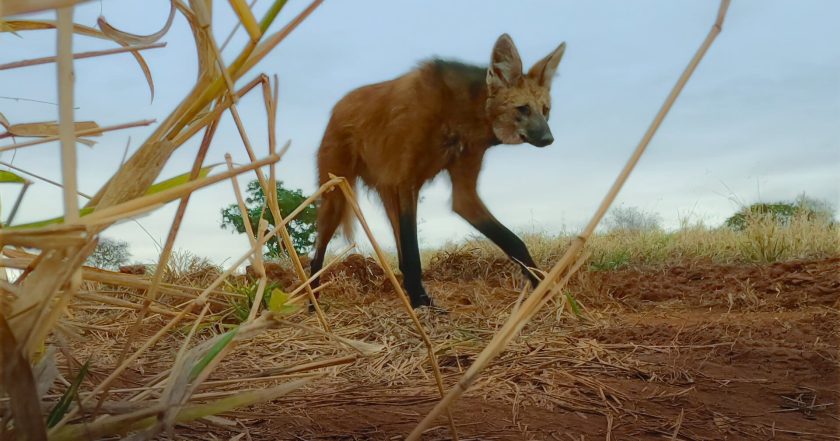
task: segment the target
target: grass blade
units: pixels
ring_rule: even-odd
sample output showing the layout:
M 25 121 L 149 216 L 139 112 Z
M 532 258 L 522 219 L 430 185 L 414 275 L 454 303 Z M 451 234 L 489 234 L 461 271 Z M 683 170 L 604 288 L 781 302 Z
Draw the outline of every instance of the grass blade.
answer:
M 302 387 L 321 375 L 312 376 L 288 382 L 272 388 L 247 391 L 207 403 L 190 406 L 185 408 L 178 413 L 176 419 L 177 423 L 184 423 L 205 417 L 273 400 Z M 147 414 L 138 414 L 139 418 L 128 418 L 124 416 L 118 416 L 106 417 L 91 423 L 70 424 L 63 427 L 50 437 L 50 441 L 70 441 L 99 439 L 107 435 L 116 434 L 123 434 L 148 428 L 157 422 L 157 416 L 146 416 Z M 156 414 L 161 409 L 149 409 Z
M 582 317 L 582 312 L 579 305 L 574 297 L 570 292 L 566 291 L 565 293 L 568 303 L 570 306 L 575 316 L 579 318 Z
M 57 217 L 45 220 L 11 226 L 5 228 L 5 230 L 11 230 L 34 229 L 45 227 L 51 225 L 64 223 L 64 216 L 59 216 L 61 217 Z M 87 207 L 79 210 L 79 216 L 80 218 L 88 215 L 94 211 L 94 207 Z
M 72 402 L 77 395 L 79 387 L 89 371 L 90 360 L 88 360 L 80 369 L 67 391 L 64 393 L 50 413 L 47 420 L 47 427 L 51 428 L 57 424 L 66 414 Z
M 151 185 L 145 194 L 148 195 L 154 194 L 189 182 L 191 173 L 188 172 Z M 204 178 L 209 175 L 210 171 L 218 164 L 214 164 L 201 168 L 197 178 Z
M 192 381 L 198 377 L 202 372 L 224 349 L 233 339 L 238 331 L 238 327 L 223 334 L 218 340 L 198 362 L 193 367 L 189 376 L 189 381 Z

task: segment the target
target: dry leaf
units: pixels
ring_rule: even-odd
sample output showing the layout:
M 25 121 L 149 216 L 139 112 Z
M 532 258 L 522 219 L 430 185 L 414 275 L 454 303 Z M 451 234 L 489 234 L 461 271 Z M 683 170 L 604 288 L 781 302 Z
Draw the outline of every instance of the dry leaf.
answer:
M 57 122 L 49 121 L 51 122 L 43 122 L 27 123 L 11 125 L 7 128 L 8 132 L 14 136 L 21 137 L 39 137 L 58 136 L 58 129 L 59 127 Z M 74 131 L 91 130 L 100 128 L 95 121 L 82 121 L 74 123 L 75 126 Z M 101 133 L 92 132 L 85 136 L 101 136 Z

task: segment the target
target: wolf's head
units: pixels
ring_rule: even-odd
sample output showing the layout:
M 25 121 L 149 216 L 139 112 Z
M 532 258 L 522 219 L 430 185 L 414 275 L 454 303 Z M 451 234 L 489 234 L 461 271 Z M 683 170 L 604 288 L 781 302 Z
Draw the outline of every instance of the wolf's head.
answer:
M 557 48 L 533 66 L 527 74 L 523 73 L 522 63 L 516 47 L 508 34 L 501 34 L 494 47 L 486 78 L 488 93 L 486 104 L 486 111 L 492 125 L 495 136 L 504 144 L 516 144 L 527 142 L 538 147 L 543 147 L 552 143 L 554 139 L 547 122 L 551 105 L 550 92 L 551 82 L 565 49 L 565 43 L 561 43 Z

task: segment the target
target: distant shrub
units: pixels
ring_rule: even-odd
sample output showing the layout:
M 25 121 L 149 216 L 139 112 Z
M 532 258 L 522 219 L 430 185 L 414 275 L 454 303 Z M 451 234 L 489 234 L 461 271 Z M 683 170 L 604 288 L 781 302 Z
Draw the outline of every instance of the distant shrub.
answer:
M 634 206 L 619 206 L 611 209 L 607 214 L 604 223 L 608 231 L 613 232 L 617 231 L 628 232 L 635 232 L 661 230 L 661 217 L 656 213 L 646 211 Z
M 797 220 L 806 220 L 812 222 L 824 222 L 828 224 L 834 224 L 834 209 L 829 202 L 811 198 L 801 195 L 793 201 L 783 201 L 771 203 L 758 202 L 742 208 L 725 221 L 725 226 L 738 231 L 743 231 L 749 227 L 751 223 L 762 223 L 771 222 L 781 226 L 786 226 Z
M 101 237 L 96 247 L 86 261 L 86 265 L 92 266 L 98 268 L 112 270 L 117 270 L 121 266 L 126 264 L 129 260 L 131 256 L 128 243 L 124 241 Z

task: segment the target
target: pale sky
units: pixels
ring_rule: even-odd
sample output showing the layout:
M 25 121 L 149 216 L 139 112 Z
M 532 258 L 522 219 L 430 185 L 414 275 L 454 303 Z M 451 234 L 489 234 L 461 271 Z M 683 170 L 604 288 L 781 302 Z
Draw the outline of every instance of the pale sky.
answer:
M 496 147 L 487 155 L 479 191 L 494 214 L 514 231 L 576 231 L 587 221 L 713 22 L 717 1 L 450 1 L 328 0 L 242 82 L 261 72 L 280 75 L 279 138 L 293 143 L 277 171 L 287 185 L 308 193 L 316 189 L 314 157 L 333 104 L 353 88 L 399 76 L 427 57 L 438 56 L 486 65 L 495 39 L 504 31 L 512 35 L 527 68 L 565 40 L 568 46 L 552 88 L 553 108 L 550 123 L 556 141 L 545 150 L 526 145 Z M 660 213 L 667 227 L 675 227 L 683 217 L 717 225 L 737 208 L 736 201 L 791 199 L 801 193 L 839 203 L 840 183 L 840 1 L 802 1 L 734 0 L 722 33 L 697 70 L 621 194 L 618 203 Z M 102 126 L 149 118 L 163 119 L 187 93 L 197 73 L 190 31 L 180 14 L 164 40 L 168 47 L 144 52 L 157 86 L 153 103 L 140 70 L 128 54 L 76 61 L 76 120 L 95 120 Z M 219 263 L 240 256 L 247 248 L 247 238 L 219 229 L 221 208 L 235 201 L 229 181 L 198 192 L 192 199 L 176 246 Z M 13 123 L 58 119 L 56 106 L 7 97 L 56 102 L 55 65 L 0 71 L 0 111 Z M 94 27 L 100 13 L 121 30 L 145 35 L 158 30 L 169 11 L 165 0 L 102 0 L 77 7 L 76 22 Z M 472 234 L 472 228 L 450 210 L 449 180 L 442 176 L 424 189 L 420 213 L 421 246 L 431 247 Z M 81 191 L 94 194 L 119 165 L 129 135 L 132 153 L 154 127 L 107 133 L 93 149 L 79 145 Z M 176 205 L 172 204 L 138 220 L 155 240 L 130 221 L 110 228 L 105 235 L 129 241 L 135 260 L 151 264 L 167 233 Z M 55 52 L 55 31 L 0 33 L 0 63 L 51 55 Z M 1 160 L 60 181 L 57 142 L 0 154 Z M 34 221 L 62 214 L 61 191 L 47 184 L 36 183 L 25 199 L 16 222 Z M 260 94 L 256 93 L 240 102 L 240 111 L 259 156 L 267 154 L 265 119 Z M 220 162 L 227 151 L 240 163 L 247 158 L 231 121 L 227 116 L 209 153 L 208 162 Z M 362 193 L 363 208 L 382 244 L 393 246 L 390 229 L 375 196 Z M 188 172 L 197 147 L 196 139 L 175 153 L 161 178 Z M 215 2 L 214 26 L 219 41 L 229 33 L 234 19 L 228 2 Z M 308 3 L 291 0 L 271 29 L 276 31 Z M 116 47 L 111 42 L 76 36 L 75 51 Z M 6 184 L 0 188 L 4 219 L 18 189 Z M 245 34 L 241 30 L 224 54 L 230 60 L 243 45 Z M 254 9 L 259 18 L 271 1 L 261 0 Z

